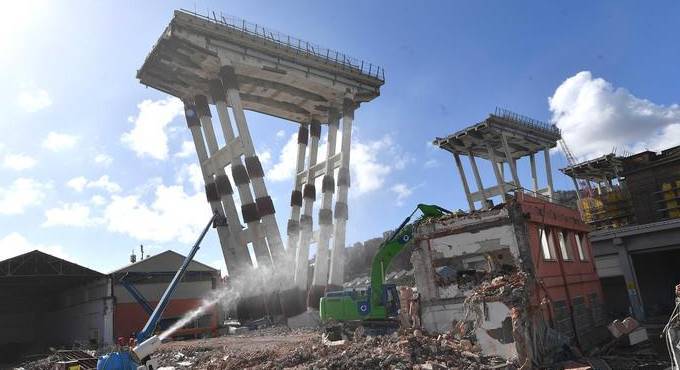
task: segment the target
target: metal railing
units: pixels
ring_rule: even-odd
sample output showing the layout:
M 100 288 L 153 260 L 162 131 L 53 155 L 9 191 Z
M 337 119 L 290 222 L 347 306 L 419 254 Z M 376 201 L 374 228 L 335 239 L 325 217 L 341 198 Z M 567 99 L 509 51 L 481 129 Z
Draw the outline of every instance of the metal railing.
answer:
M 180 9 L 181 12 L 212 22 L 249 36 L 253 36 L 279 45 L 293 50 L 298 54 L 316 57 L 327 63 L 339 64 L 344 69 L 374 78 L 384 82 L 384 68 L 349 56 L 332 49 L 325 48 L 316 44 L 273 30 L 237 17 L 220 14 L 219 16 L 213 11 L 207 15 L 203 15 L 186 9 Z
M 536 129 L 547 132 L 553 134 L 560 135 L 561 133 L 560 129 L 556 125 L 544 122 L 522 115 L 500 107 L 496 107 L 494 114 L 495 116 L 508 119 L 520 124 Z

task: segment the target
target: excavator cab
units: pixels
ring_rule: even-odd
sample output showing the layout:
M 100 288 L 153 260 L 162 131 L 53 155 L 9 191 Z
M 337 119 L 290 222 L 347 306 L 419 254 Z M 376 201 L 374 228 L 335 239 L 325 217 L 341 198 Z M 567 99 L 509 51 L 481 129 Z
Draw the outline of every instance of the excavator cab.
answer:
M 399 294 L 397 288 L 395 284 L 385 284 L 383 292 L 383 304 L 385 307 L 386 314 L 389 318 L 393 317 L 397 317 L 399 313 L 400 303 Z

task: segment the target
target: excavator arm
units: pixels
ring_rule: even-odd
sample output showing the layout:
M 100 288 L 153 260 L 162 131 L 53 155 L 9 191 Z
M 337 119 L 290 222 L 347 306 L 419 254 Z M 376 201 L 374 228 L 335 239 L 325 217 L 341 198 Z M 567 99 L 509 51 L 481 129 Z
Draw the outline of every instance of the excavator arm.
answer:
M 370 301 L 371 307 L 377 308 L 383 305 L 382 296 L 385 274 L 392 261 L 404 248 L 412 238 L 415 225 L 425 219 L 430 218 L 436 218 L 452 212 L 436 205 L 418 204 L 411 214 L 405 219 L 379 249 L 373 259 L 371 269 L 371 296 Z M 414 223 L 410 224 L 411 219 L 418 210 L 424 215 L 419 220 Z

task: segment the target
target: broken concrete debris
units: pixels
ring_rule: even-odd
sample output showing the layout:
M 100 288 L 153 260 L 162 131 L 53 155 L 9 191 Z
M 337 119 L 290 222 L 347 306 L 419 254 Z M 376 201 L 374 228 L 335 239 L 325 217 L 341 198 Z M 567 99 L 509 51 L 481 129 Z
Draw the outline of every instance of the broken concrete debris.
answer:
M 161 349 L 158 355 L 159 363 L 167 368 L 222 369 L 250 368 L 261 369 L 291 368 L 322 369 L 444 369 L 458 368 L 484 369 L 507 368 L 508 364 L 504 359 L 480 354 L 479 349 L 468 340 L 458 340 L 451 334 L 429 336 L 406 331 L 385 336 L 367 337 L 358 336 L 353 340 L 344 340 L 331 343 L 326 341 L 315 331 L 298 331 L 301 340 L 293 346 L 271 346 L 263 350 L 255 346 L 250 351 L 247 344 L 257 342 L 262 336 L 247 335 L 241 337 L 240 352 L 229 346 L 224 347 L 205 345 L 177 350 L 173 347 Z M 295 336 L 294 332 L 264 336 L 268 342 L 275 342 L 275 337 Z

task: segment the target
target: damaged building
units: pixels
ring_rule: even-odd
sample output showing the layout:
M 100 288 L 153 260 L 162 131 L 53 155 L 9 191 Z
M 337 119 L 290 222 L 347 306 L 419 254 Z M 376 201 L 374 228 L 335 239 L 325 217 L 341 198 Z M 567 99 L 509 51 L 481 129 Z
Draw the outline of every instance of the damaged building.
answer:
M 561 137 L 556 127 L 502 109 L 498 109 L 485 120 L 445 138 L 436 139 L 434 144 L 453 154 L 470 208 L 470 212 L 461 212 L 420 224 L 414 235 L 416 245 L 411 256 L 417 289 L 421 298 L 421 317 L 423 328 L 433 332 L 457 331 L 475 336 L 484 353 L 498 354 L 506 358 L 519 358 L 520 362 L 549 363 L 552 351 L 569 343 L 584 348 L 592 346 L 597 337 L 596 329 L 604 324 L 602 289 L 597 275 L 588 237 L 589 226 L 583 222 L 577 210 L 559 203 L 554 196 L 549 151 Z M 479 174 L 476 160 L 481 158 L 490 162 L 497 181 L 495 186 L 485 187 Z M 532 191 L 522 187 L 517 168 L 519 159 L 529 158 Z M 543 152 L 547 187 L 540 189 L 534 155 Z M 477 192 L 471 192 L 460 156 L 468 157 L 477 187 Z M 506 179 L 506 165 L 512 178 Z M 492 199 L 501 199 L 495 206 Z
M 633 155 L 621 156 L 612 153 L 580 163 L 575 163 L 560 170 L 572 178 L 579 196 L 579 208 L 584 219 L 592 229 L 590 236 L 597 270 L 605 293 L 606 311 L 615 316 L 633 315 L 636 319 L 649 323 L 664 323 L 675 306 L 673 293 L 674 287 L 680 280 L 680 271 L 677 267 L 680 262 L 680 145 L 660 152 L 644 151 Z
M 590 245 L 586 236 L 588 229 L 575 210 L 521 193 L 517 193 L 505 203 L 490 210 L 450 216 L 419 225 L 416 235 L 417 246 L 412 255 L 416 284 L 422 300 L 421 317 L 423 327 L 428 331 L 443 332 L 455 329 L 460 322 L 470 320 L 475 322 L 474 333 L 484 352 L 500 354 L 509 359 L 519 356 L 518 340 L 525 341 L 535 352 L 547 346 L 546 342 L 533 342 L 522 332 L 517 334 L 515 326 L 520 325 L 531 333 L 532 338 L 544 336 L 543 341 L 548 341 L 546 331 L 549 326 L 583 347 L 591 346 L 593 327 L 604 325 L 602 292 L 591 256 Z M 440 272 L 449 270 L 446 276 Z M 516 322 L 519 313 L 521 322 Z

